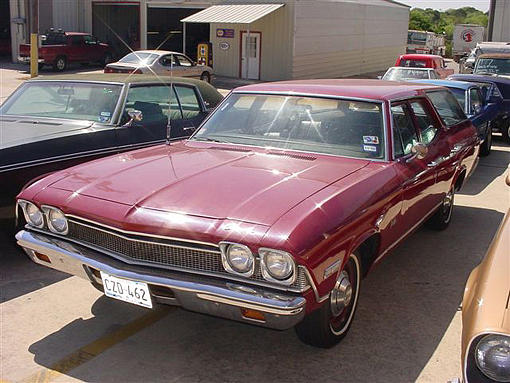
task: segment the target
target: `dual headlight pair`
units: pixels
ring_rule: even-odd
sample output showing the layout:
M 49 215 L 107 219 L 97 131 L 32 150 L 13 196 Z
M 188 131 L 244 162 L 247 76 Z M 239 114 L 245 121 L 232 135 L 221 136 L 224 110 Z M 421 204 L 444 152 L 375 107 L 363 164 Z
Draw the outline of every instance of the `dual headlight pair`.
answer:
M 258 252 L 260 260 L 260 266 L 262 275 L 267 281 L 290 285 L 294 282 L 296 266 L 292 256 L 288 253 L 283 251 L 265 248 L 260 248 Z M 230 273 L 246 277 L 250 277 L 254 274 L 256 265 L 256 258 L 247 246 L 240 244 L 225 242 L 220 242 L 220 248 L 222 255 L 222 264 L 226 271 Z
M 25 219 L 28 224 L 37 228 L 43 228 L 47 225 L 48 229 L 52 232 L 57 234 L 66 235 L 68 232 L 68 224 L 67 219 L 61 210 L 51 206 L 43 205 L 40 210 L 34 203 L 28 201 L 20 200 L 17 202 L 21 206 Z
M 478 343 L 475 350 L 475 356 L 476 364 L 480 371 L 489 378 L 498 382 L 510 382 L 510 337 L 508 336 L 495 334 L 490 334 L 483 337 Z

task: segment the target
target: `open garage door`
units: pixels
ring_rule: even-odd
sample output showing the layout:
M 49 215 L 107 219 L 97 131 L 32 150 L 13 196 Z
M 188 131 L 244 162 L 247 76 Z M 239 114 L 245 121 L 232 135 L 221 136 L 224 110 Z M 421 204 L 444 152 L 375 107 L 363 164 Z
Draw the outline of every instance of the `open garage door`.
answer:
M 192 8 L 152 6 L 148 7 L 147 22 L 147 45 L 148 49 L 154 49 L 158 48 L 164 50 L 182 52 L 183 48 L 183 24 L 180 20 L 200 11 L 202 9 Z M 210 31 L 209 24 L 194 24 L 188 26 L 186 32 L 186 54 L 195 61 L 197 54 L 197 44 L 210 41 Z
M 11 40 L 10 27 L 11 29 L 10 20 L 10 10 L 9 6 L 10 2 L 8 1 L 1 1 L 0 4 L 0 56 L 7 56 L 11 54 Z
M 140 7 L 139 3 L 109 3 L 93 2 L 92 7 L 93 12 L 92 17 L 93 34 L 100 40 L 109 44 L 112 48 L 116 59 L 121 57 L 133 50 L 140 50 Z

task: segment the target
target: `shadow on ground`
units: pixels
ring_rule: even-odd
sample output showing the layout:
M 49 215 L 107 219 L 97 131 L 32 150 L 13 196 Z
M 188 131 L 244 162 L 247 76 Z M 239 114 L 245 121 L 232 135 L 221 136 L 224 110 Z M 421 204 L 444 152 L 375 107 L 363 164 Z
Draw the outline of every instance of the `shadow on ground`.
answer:
M 300 343 L 292 330 L 279 332 L 174 309 L 163 319 L 66 374 L 85 381 L 204 381 L 213 382 L 236 381 L 315 381 L 319 376 L 321 381 L 364 382 L 408 382 L 416 380 L 436 349 L 459 307 L 465 282 L 471 270 L 480 262 L 504 214 L 493 210 L 456 206 L 452 223 L 446 231 L 436 232 L 423 228 L 409 238 L 378 265 L 364 281 L 358 311 L 350 333 L 340 345 L 328 350 L 316 349 Z M 85 320 L 77 320 L 31 345 L 30 349 L 37 363 L 48 368 L 70 351 L 63 352 L 68 342 L 87 333 L 98 331 L 99 323 L 109 316 L 118 317 L 118 310 L 127 310 L 127 303 L 112 302 L 103 297 L 97 300 L 92 309 L 95 317 Z

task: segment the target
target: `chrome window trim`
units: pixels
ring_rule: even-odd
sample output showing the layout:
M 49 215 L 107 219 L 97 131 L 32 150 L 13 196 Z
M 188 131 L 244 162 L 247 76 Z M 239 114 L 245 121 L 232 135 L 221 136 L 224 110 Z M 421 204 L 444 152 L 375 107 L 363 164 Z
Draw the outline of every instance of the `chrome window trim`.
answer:
M 225 274 L 175 267 L 169 265 L 157 264 L 149 262 L 137 261 L 127 257 L 120 256 L 119 254 L 112 252 L 100 247 L 51 232 L 31 226 L 27 225 L 27 229 L 41 234 L 48 235 L 67 241 L 71 242 L 96 251 L 128 264 L 133 265 L 153 267 L 157 265 L 158 268 L 163 269 L 211 277 L 235 281 L 251 285 L 255 285 L 272 289 L 297 293 L 303 293 L 309 290 L 311 286 L 315 286 L 311 280 L 305 266 L 299 266 L 305 273 L 308 284 L 304 289 L 297 288 L 246 278 L 227 273 Z
M 465 383 L 471 383 L 468 381 L 467 372 L 467 363 L 469 355 L 469 352 L 473 342 L 477 337 L 494 334 L 492 335 L 499 335 L 503 336 L 510 337 L 510 334 L 501 332 L 499 331 L 483 331 L 478 333 L 471 337 L 467 347 L 465 350 L 465 354 L 463 364 L 463 368 L 462 368 L 464 375 Z M 485 376 L 486 376 L 481 370 L 480 372 Z M 481 337 L 480 340 L 482 339 Z
M 277 92 L 249 91 L 232 91 L 215 107 L 215 111 L 207 116 L 200 125 L 190 137 L 185 140 L 189 141 L 193 141 L 194 136 L 198 133 L 203 125 L 215 114 L 217 110 L 221 110 L 221 106 L 228 101 L 228 98 L 233 94 L 252 94 L 265 95 L 296 96 L 345 100 L 359 101 L 380 104 L 381 106 L 382 116 L 381 116 L 383 124 L 382 129 L 384 137 L 384 141 L 385 149 L 387 149 L 387 115 L 384 109 L 385 100 L 382 100 L 339 96 L 309 93 Z M 335 157 L 336 158 L 345 158 L 370 161 L 373 162 L 382 162 L 386 163 L 390 161 L 388 155 L 388 150 L 385 150 L 385 155 L 383 159 L 367 158 L 354 157 L 342 155 L 304 150 L 292 149 L 287 149 L 275 147 L 234 143 L 214 142 L 215 145 L 243 146 L 248 147 L 262 148 L 268 150 L 274 150 L 295 152 L 302 153 L 316 154 Z M 202 141 L 194 141 L 198 143 Z

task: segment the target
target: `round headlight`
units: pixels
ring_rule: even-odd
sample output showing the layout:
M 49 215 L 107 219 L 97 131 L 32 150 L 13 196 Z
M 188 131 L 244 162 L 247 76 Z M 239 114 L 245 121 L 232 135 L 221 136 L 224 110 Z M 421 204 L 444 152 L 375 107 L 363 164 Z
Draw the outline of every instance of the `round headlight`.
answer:
M 262 273 L 265 279 L 270 280 L 283 281 L 287 281 L 294 275 L 295 265 L 293 258 L 289 253 L 281 251 L 268 249 L 260 249 L 259 252 L 261 259 Z
M 39 208 L 34 204 L 30 202 L 25 202 L 24 209 L 25 217 L 28 223 L 36 227 L 40 228 L 44 226 L 44 221 L 43 214 Z
M 224 249 L 223 265 L 226 270 L 232 273 L 236 273 L 241 274 L 245 276 L 250 276 L 253 274 L 255 261 L 252 253 L 248 247 L 244 245 L 236 244 L 230 244 Z
M 475 349 L 475 357 L 476 363 L 481 372 L 488 377 L 498 382 L 510 382 L 510 337 L 501 335 L 492 334 L 486 336 L 480 340 Z
M 47 216 L 48 226 L 51 231 L 60 234 L 67 234 L 68 230 L 68 225 L 67 220 L 64 214 L 60 210 L 53 208 L 48 208 L 47 212 Z

